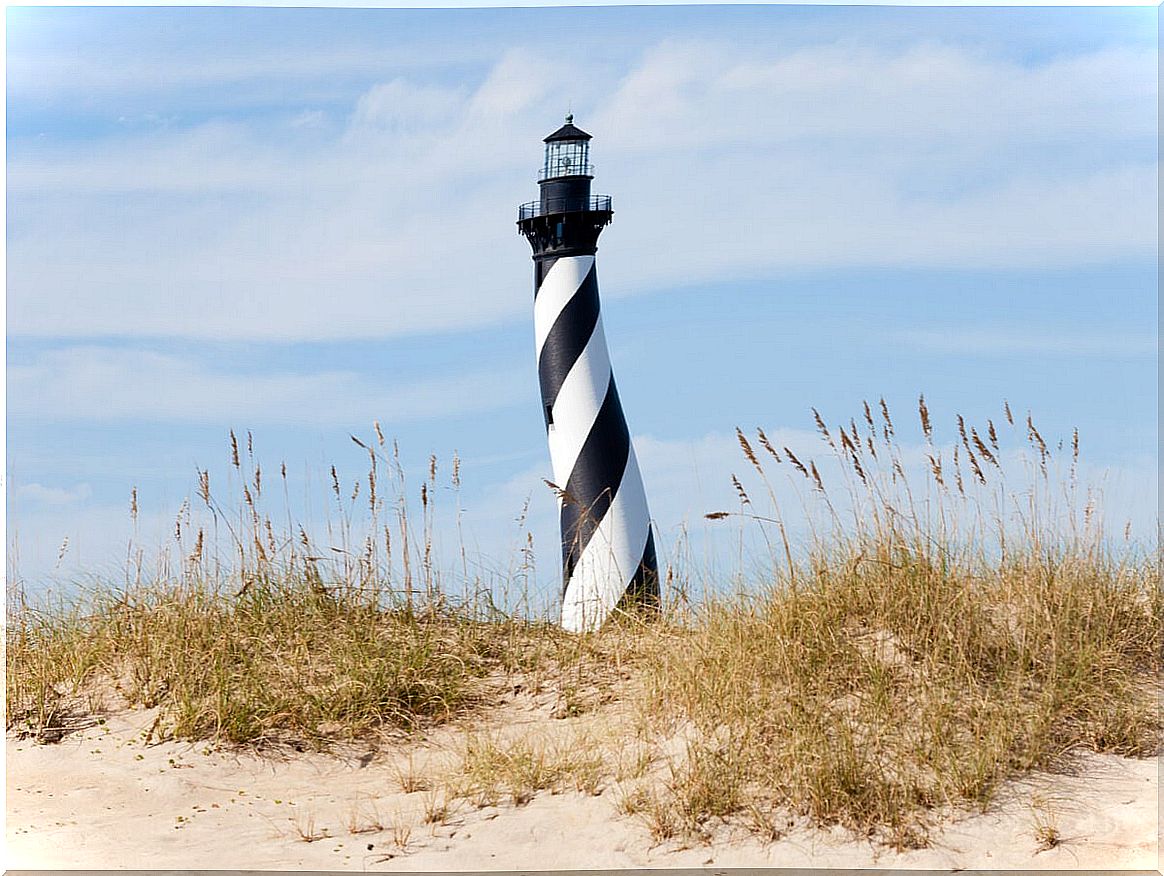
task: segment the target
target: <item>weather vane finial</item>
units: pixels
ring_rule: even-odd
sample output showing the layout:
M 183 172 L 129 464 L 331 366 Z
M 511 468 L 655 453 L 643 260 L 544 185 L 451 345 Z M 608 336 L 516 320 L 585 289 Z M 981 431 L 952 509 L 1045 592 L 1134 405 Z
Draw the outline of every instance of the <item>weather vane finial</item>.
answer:
M 567 113 L 565 120 L 567 124 L 572 124 L 573 120 L 573 116 L 572 111 Z

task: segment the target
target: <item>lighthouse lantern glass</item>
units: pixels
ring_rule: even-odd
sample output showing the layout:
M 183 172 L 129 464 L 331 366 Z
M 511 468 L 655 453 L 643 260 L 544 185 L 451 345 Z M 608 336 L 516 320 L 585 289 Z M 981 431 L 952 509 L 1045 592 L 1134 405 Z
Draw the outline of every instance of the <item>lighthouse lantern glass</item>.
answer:
M 588 160 L 589 142 L 579 138 L 578 140 L 558 140 L 546 144 L 544 174 L 545 178 L 574 175 L 588 175 L 590 171 Z

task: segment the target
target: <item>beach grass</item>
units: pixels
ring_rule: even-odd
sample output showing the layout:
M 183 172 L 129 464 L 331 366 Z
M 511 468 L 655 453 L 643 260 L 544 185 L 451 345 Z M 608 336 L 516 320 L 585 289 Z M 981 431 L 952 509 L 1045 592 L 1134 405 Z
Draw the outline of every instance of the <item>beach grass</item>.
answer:
M 667 634 L 646 667 L 646 704 L 662 726 L 687 726 L 687 754 L 665 790 L 666 817 L 689 833 L 701 833 L 711 817 L 746 812 L 772 826 L 789 813 L 807 815 L 817 824 L 837 824 L 905 846 L 924 844 L 929 812 L 945 807 L 986 806 L 1002 780 L 1032 768 L 1055 768 L 1075 748 L 1140 757 L 1155 754 L 1159 744 L 1159 714 L 1153 679 L 1159 664 L 1160 599 L 1154 567 L 1108 567 L 1071 558 L 1033 557 L 991 570 L 936 564 L 904 551 L 836 556 L 791 587 L 708 602 L 693 622 Z
M 765 435 L 737 433 L 748 478 L 733 477 L 740 506 L 707 514 L 713 520 L 740 518 L 760 533 L 770 561 L 744 588 L 713 590 L 696 602 L 667 598 L 659 614 L 618 616 L 597 632 L 573 637 L 543 619 L 500 609 L 477 587 L 451 598 L 432 567 L 431 507 L 436 461 L 422 487 L 418 530 L 412 532 L 404 499 L 389 499 L 396 539 L 359 539 L 340 526 L 348 565 L 325 576 L 303 529 L 279 539 L 261 506 L 262 476 L 253 465 L 238 509 L 226 513 L 200 472 L 202 501 L 218 520 L 230 521 L 236 561 L 228 575 L 209 565 L 201 528 L 178 575 L 101 589 L 78 602 L 32 607 L 10 597 L 6 641 L 6 727 L 51 743 L 114 703 L 158 707 L 157 737 L 316 748 L 378 734 L 420 733 L 440 723 L 488 719 L 516 688 L 556 694 L 554 717 L 568 721 L 618 704 L 632 719 L 614 725 L 634 739 L 585 732 L 561 741 L 507 740 L 474 730 L 452 775 L 423 778 L 436 820 L 454 799 L 523 805 L 542 790 L 615 791 L 619 812 L 642 820 L 656 838 L 710 839 L 721 825 L 738 826 L 773 841 L 798 822 L 840 826 L 899 848 L 924 845 L 935 818 L 970 807 L 985 808 L 1004 781 L 1029 770 L 1064 768 L 1076 749 L 1142 757 L 1160 750 L 1158 689 L 1164 604 L 1159 585 L 1159 554 L 1106 534 L 1095 498 L 1076 482 L 1078 436 L 1052 450 L 1029 418 L 972 426 L 957 418 L 957 439 L 939 446 L 924 399 L 919 402 L 920 445 L 901 447 L 886 405 L 832 429 L 816 414 L 826 459 L 803 460 Z M 381 533 L 381 471 L 388 467 L 403 492 L 403 473 L 377 430 L 377 442 L 356 442 L 370 454 L 371 533 Z M 790 477 L 807 491 L 799 508 L 778 500 L 777 478 Z M 808 539 L 789 534 L 792 513 L 812 519 Z M 243 474 L 245 454 L 231 435 L 234 466 Z M 1010 449 L 999 433 L 1008 427 L 1022 446 Z

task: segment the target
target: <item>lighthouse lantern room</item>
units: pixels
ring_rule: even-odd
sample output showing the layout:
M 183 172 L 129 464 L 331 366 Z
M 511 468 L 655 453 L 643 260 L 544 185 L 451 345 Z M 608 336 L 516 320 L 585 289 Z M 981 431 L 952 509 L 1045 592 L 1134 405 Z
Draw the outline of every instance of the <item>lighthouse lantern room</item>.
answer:
M 589 143 L 591 135 L 574 126 L 571 114 L 563 126 L 544 139 L 545 145 L 545 160 L 541 176 L 543 180 L 557 177 L 572 176 L 593 176 L 592 169 L 589 163 Z

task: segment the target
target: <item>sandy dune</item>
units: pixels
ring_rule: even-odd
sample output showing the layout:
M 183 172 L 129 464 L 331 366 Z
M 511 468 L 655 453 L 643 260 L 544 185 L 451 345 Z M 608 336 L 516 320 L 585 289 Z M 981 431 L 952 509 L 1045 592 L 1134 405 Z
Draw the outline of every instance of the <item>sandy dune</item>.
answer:
M 7 740 L 7 866 L 11 868 L 179 868 L 413 870 L 796 866 L 1028 869 L 1040 868 L 1158 868 L 1159 783 L 1157 761 L 1085 755 L 1073 776 L 1038 775 L 1008 787 L 991 811 L 958 819 L 936 836 L 929 848 L 899 854 L 843 834 L 797 828 L 773 844 L 723 830 L 711 844 L 684 848 L 677 841 L 655 844 L 643 823 L 616 812 L 617 792 L 608 786 L 599 795 L 542 792 L 526 805 L 477 808 L 462 801 L 442 826 L 423 823 L 424 808 L 434 791 L 402 792 L 400 774 L 432 775 L 454 760 L 461 731 L 447 727 L 421 742 L 388 746 L 377 753 L 354 749 L 338 755 L 307 754 L 272 757 L 209 750 L 203 743 L 144 744 L 143 735 L 155 718 L 153 711 L 133 710 L 107 716 L 105 724 L 72 734 L 51 746 L 13 738 Z M 536 732 L 541 726 L 569 724 L 529 710 L 509 724 L 512 733 Z M 1037 825 L 1051 821 L 1063 839 L 1058 846 L 1041 852 L 1034 836 Z

